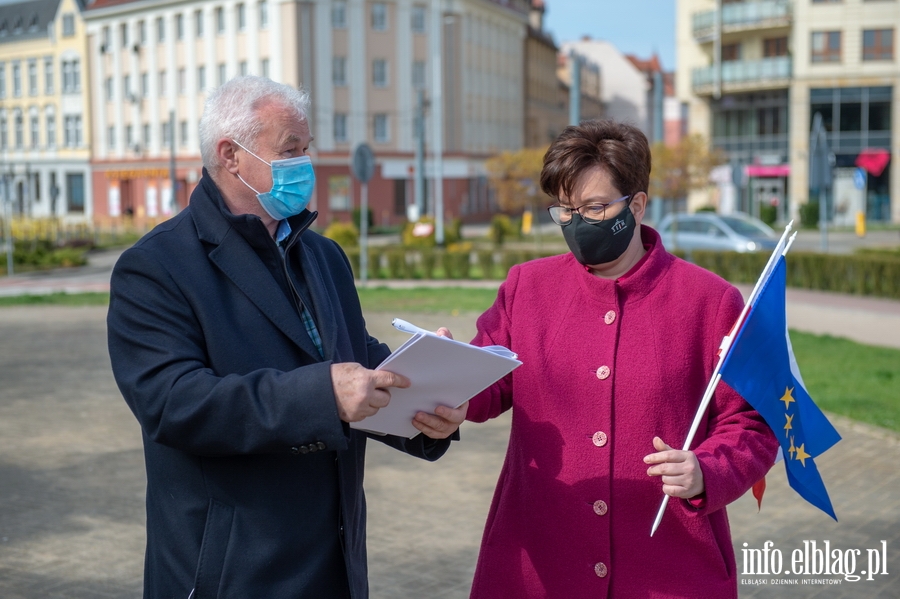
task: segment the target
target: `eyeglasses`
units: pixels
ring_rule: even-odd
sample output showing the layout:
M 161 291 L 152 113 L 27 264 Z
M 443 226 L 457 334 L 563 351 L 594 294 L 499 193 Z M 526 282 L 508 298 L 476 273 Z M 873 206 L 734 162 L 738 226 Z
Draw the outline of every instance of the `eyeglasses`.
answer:
M 590 224 L 595 224 L 603 221 L 606 217 L 605 211 L 609 206 L 632 199 L 633 195 L 627 195 L 607 203 L 600 203 L 588 204 L 575 208 L 571 208 L 566 206 L 556 205 L 549 207 L 548 210 L 553 221 L 557 224 L 563 226 L 567 225 L 571 222 L 573 213 L 578 213 L 584 221 Z

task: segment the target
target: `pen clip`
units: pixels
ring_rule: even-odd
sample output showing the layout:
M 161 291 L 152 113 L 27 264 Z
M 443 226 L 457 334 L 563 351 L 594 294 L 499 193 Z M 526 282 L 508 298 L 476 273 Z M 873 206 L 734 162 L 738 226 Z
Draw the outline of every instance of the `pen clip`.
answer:
M 414 335 L 417 334 L 427 334 L 434 335 L 434 333 L 419 327 L 402 319 L 394 318 L 392 321 L 392 325 L 397 329 L 403 332 Z

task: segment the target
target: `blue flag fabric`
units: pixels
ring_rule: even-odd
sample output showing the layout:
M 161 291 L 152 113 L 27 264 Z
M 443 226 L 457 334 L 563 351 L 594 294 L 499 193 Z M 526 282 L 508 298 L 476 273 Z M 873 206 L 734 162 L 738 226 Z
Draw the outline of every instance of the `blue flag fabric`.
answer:
M 740 329 L 724 361 L 720 372 L 722 379 L 743 397 L 765 420 L 781 443 L 789 484 L 802 497 L 837 520 L 830 499 L 813 460 L 840 440 L 840 436 L 806 391 L 796 364 L 787 330 L 785 304 L 786 261 L 782 255 L 750 310 L 745 323 Z

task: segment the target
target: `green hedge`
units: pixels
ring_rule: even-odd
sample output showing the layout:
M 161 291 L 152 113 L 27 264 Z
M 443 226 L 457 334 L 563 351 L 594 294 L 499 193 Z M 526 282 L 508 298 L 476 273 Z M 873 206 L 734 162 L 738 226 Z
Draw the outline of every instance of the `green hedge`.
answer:
M 516 264 L 537 258 L 556 255 L 560 252 L 541 252 L 501 250 L 469 250 L 430 248 L 408 248 L 389 246 L 368 249 L 368 279 L 449 279 L 460 280 L 471 279 L 488 280 L 505 278 L 510 268 Z M 345 249 L 356 279 L 360 278 L 360 252 L 358 248 Z
M 896 299 L 900 299 L 900 257 L 867 254 L 851 255 L 840 255 L 805 252 L 790 252 L 787 257 L 787 286 L 793 287 Z M 750 253 L 694 251 L 691 257 L 696 264 L 714 272 L 734 283 L 755 283 L 769 258 L 768 253 Z

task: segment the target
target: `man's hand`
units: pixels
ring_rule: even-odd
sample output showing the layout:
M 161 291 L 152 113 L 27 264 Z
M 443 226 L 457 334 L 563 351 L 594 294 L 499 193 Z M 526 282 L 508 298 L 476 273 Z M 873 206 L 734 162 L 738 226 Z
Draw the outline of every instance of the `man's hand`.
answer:
M 390 400 L 390 387 L 407 388 L 411 382 L 404 376 L 387 371 L 370 370 L 357 363 L 340 363 L 330 365 L 334 393 L 340 419 L 345 422 L 357 422 L 376 413 L 381 408 L 387 406 Z
M 675 497 L 689 499 L 701 494 L 705 489 L 703 474 L 695 454 L 691 451 L 674 450 L 659 437 L 654 437 L 653 444 L 657 452 L 644 457 L 644 462 L 648 464 L 656 464 L 647 469 L 648 476 L 660 476 L 663 484 L 662 489 L 665 494 Z
M 445 406 L 438 406 L 435 411 L 435 414 L 430 414 L 423 412 L 418 412 L 412 422 L 416 429 L 432 439 L 443 439 L 448 437 L 454 433 L 465 419 L 468 407 L 468 401 L 455 410 Z

